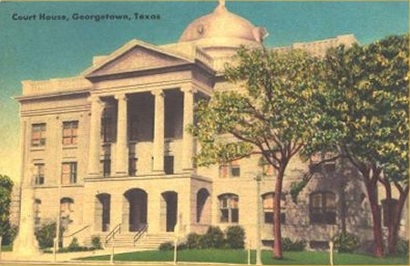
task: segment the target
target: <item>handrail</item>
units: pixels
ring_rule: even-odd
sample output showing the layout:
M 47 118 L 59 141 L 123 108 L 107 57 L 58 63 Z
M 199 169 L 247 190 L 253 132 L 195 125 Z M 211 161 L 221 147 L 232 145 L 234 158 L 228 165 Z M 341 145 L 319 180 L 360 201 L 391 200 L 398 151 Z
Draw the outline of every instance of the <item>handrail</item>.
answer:
M 148 228 L 148 224 L 146 224 L 142 226 L 137 232 L 134 236 L 134 238 L 133 243 L 135 247 L 135 244 L 142 236 L 146 231 L 147 233 Z
M 65 238 L 71 237 L 77 234 L 91 226 L 92 225 L 87 225 L 82 228 L 76 231 L 69 235 L 63 235 L 64 239 Z
M 114 238 L 117 233 L 121 233 L 121 223 L 116 226 L 114 228 L 106 237 L 105 241 L 106 245 L 112 238 Z

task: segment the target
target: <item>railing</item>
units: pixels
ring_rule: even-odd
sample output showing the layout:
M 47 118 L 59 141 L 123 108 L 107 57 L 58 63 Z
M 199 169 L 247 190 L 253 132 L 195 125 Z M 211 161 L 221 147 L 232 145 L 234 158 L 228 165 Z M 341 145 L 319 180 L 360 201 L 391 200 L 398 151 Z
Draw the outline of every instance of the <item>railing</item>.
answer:
M 106 245 L 111 239 L 115 238 L 115 236 L 117 233 L 121 233 L 121 223 L 119 224 L 106 236 L 105 243 Z
M 136 242 L 142 237 L 145 232 L 147 232 L 148 228 L 148 224 L 146 224 L 142 226 L 137 232 L 134 237 L 133 243 L 135 247 Z
M 92 225 L 87 225 L 82 228 L 74 232 L 69 235 L 63 235 L 64 238 L 72 237 L 72 236 L 76 235 L 86 229 L 90 227 Z

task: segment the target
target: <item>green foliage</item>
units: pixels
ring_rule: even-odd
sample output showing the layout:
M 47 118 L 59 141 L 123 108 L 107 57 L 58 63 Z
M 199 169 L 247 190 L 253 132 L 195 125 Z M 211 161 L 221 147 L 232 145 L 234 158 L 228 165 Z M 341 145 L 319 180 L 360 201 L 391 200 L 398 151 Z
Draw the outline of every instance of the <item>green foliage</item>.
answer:
M 91 240 L 91 244 L 93 248 L 98 249 L 102 249 L 102 247 L 101 238 L 98 236 L 93 236 Z
M 359 238 L 355 235 L 350 233 L 344 232 L 341 233 L 334 236 L 333 240 L 335 247 L 339 252 L 346 253 L 352 253 L 358 249 L 359 245 Z
M 200 245 L 201 241 L 202 235 L 195 233 L 190 233 L 189 235 L 188 233 L 186 244 L 188 249 L 197 249 L 202 247 Z
M 46 222 L 37 228 L 36 229 L 35 234 L 39 244 L 40 248 L 43 249 L 51 247 L 53 247 L 54 243 L 54 239 L 56 236 L 56 231 L 57 225 L 56 227 L 56 222 L 51 221 L 47 222 Z M 60 229 L 60 238 L 59 236 L 60 241 L 59 245 L 61 248 L 62 244 L 62 237 L 65 230 L 65 228 L 61 226 Z
M 161 251 L 165 251 L 172 250 L 174 249 L 174 245 L 173 243 L 169 241 L 170 242 L 165 242 L 160 244 L 159 249 Z
M 9 225 L 9 226 L 6 231 L 2 236 L 2 245 L 12 245 L 13 242 L 17 235 L 18 231 L 18 227 L 16 226 Z
M 293 202 L 296 203 L 297 203 L 297 198 L 300 192 L 304 189 L 308 182 L 306 180 L 302 180 L 298 182 L 292 182 L 291 185 L 290 194 Z
M 225 243 L 224 234 L 220 228 L 216 226 L 210 226 L 207 231 L 201 238 L 200 242 L 200 246 L 203 248 L 223 248 Z
M 332 50 L 327 55 L 325 61 L 327 65 L 329 90 L 328 91 L 327 103 L 324 110 L 337 122 L 331 127 L 325 128 L 331 132 L 336 132 L 339 137 L 338 141 L 343 151 L 358 162 L 373 162 L 383 169 L 390 179 L 395 181 L 402 180 L 407 182 L 408 170 L 408 155 L 409 117 L 408 108 L 409 104 L 408 93 L 409 50 L 408 45 L 408 36 L 392 36 L 365 46 L 356 45 L 348 49 L 342 46 Z
M 289 238 L 283 238 L 282 241 L 282 246 L 284 251 L 302 251 L 305 249 L 306 245 L 306 241 L 302 240 L 299 240 L 293 241 Z
M 9 220 L 10 210 L 11 200 L 11 196 L 13 187 L 13 183 L 12 181 L 8 176 L 4 175 L 0 175 L 0 235 L 10 234 L 8 230 L 11 230 L 11 226 Z
M 78 251 L 76 250 L 80 249 L 80 246 L 78 242 L 78 239 L 74 237 L 68 247 L 68 250 L 74 251 Z
M 49 222 L 41 225 L 35 232 L 36 237 L 38 241 L 40 248 L 43 249 L 51 247 L 53 247 L 54 240 L 56 233 L 56 223 L 54 222 Z
M 226 231 L 226 244 L 228 248 L 235 249 L 243 249 L 245 244 L 245 233 L 244 229 L 240 226 L 229 226 Z
M 399 239 L 397 243 L 397 250 L 396 248 L 397 255 L 405 256 L 409 257 L 409 240 Z

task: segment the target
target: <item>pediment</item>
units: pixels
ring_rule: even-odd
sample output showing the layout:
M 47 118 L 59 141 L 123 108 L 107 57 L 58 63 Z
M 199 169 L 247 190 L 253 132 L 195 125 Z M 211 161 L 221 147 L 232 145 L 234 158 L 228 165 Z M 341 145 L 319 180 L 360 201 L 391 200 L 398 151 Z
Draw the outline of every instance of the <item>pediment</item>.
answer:
M 92 77 L 110 75 L 140 71 L 144 70 L 174 66 L 189 63 L 189 60 L 165 51 L 157 49 L 153 46 L 144 45 L 139 43 L 137 43 L 130 46 L 121 48 L 103 60 L 100 60 L 97 65 L 94 66 L 85 73 L 86 77 Z

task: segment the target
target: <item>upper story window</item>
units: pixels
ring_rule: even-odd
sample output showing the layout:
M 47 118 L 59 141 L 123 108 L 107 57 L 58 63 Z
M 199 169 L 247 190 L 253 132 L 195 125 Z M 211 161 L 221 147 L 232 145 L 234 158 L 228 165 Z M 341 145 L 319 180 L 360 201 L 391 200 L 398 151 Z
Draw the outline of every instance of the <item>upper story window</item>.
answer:
M 133 141 L 138 140 L 139 138 L 139 120 L 137 116 L 131 116 L 129 119 L 129 139 Z
M 32 126 L 31 141 L 31 145 L 34 146 L 44 146 L 46 142 L 46 124 L 44 123 L 41 123 L 37 124 L 33 124 Z
M 112 142 L 114 139 L 114 123 L 112 117 L 104 116 L 101 120 L 101 138 L 103 142 Z
M 75 162 L 68 162 L 62 164 L 62 176 L 61 180 L 62 184 L 73 184 L 77 183 L 77 163 Z
M 42 163 L 38 163 L 40 164 L 35 164 L 35 173 L 36 171 L 34 178 L 35 185 L 40 185 L 44 184 L 44 164 Z
M 102 173 L 103 177 L 109 177 L 111 174 L 111 160 L 107 159 L 101 161 L 102 167 Z
M 35 226 L 39 226 L 41 222 L 41 200 L 39 199 L 35 199 L 34 204 L 34 220 Z
M 238 223 L 239 221 L 239 207 L 238 209 L 239 197 L 235 194 L 223 194 L 218 197 L 219 198 L 220 212 L 220 222 L 223 223 Z
M 224 178 L 236 177 L 240 177 L 240 166 L 238 160 L 236 160 L 226 164 L 221 164 L 219 167 L 219 177 Z
M 78 121 L 66 121 L 68 122 L 63 122 L 63 145 L 75 145 L 77 144 L 78 126 Z
M 310 222 L 313 224 L 336 224 L 336 197 L 334 193 L 326 191 L 321 191 L 319 192 L 314 192 L 310 194 Z
M 128 167 L 129 165 L 128 172 L 129 176 L 136 176 L 137 170 L 137 163 L 138 159 L 134 157 L 130 157 L 129 159 L 129 163 Z

